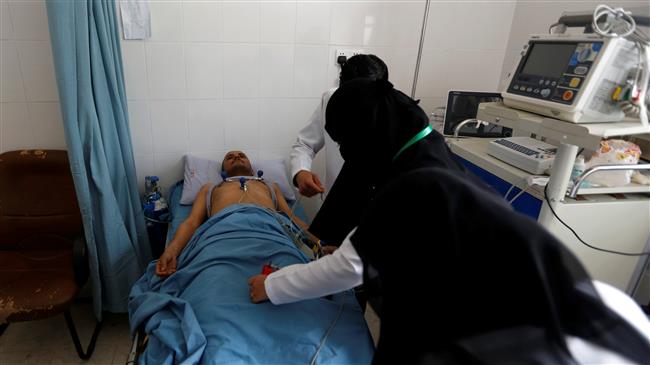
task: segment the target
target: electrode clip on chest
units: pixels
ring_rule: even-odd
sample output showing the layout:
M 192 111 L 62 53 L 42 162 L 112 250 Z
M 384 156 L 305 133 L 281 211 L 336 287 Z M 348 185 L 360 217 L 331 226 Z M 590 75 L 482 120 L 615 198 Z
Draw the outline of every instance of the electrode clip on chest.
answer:
M 237 181 L 240 182 L 240 189 L 247 192 L 248 187 L 246 182 L 250 180 L 257 181 L 264 181 L 263 177 L 262 179 L 263 173 L 262 169 L 257 171 L 257 176 L 235 176 L 229 177 L 225 171 L 222 171 L 221 174 L 223 181 L 228 182 L 233 182 Z

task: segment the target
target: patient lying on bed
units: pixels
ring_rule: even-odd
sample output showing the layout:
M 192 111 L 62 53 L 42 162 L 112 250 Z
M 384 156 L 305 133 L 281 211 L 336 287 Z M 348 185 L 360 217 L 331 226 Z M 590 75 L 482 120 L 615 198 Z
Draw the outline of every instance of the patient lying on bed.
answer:
M 188 219 L 181 224 L 173 240 L 159 261 L 150 263 L 145 272 L 131 288 L 128 306 L 131 333 L 143 329 L 148 335 L 148 344 L 140 359 L 141 364 L 170 364 L 183 363 L 220 364 L 241 363 L 296 364 L 370 364 L 374 349 L 362 312 L 351 291 L 339 293 L 328 299 L 320 298 L 284 305 L 252 304 L 247 281 L 249 277 L 261 272 L 263 266 L 268 263 L 281 267 L 308 262 L 308 258 L 292 238 L 289 230 L 299 231 L 289 216 L 278 212 L 291 213 L 277 186 L 250 180 L 245 191 L 240 188 L 240 182 L 227 182 L 215 187 L 207 185 L 197 196 Z M 226 155 L 222 168 L 230 175 L 251 175 L 250 163 L 243 152 L 233 151 Z
M 255 204 L 276 211 L 280 211 L 285 213 L 306 232 L 308 226 L 298 218 L 293 215 L 277 184 L 263 181 L 249 180 L 246 183 L 247 189 L 243 190 L 239 181 L 229 182 L 225 181 L 218 185 L 206 184 L 200 189 L 194 202 L 191 213 L 185 221 L 180 224 L 173 239 L 162 254 L 156 266 L 156 275 L 161 276 L 168 276 L 176 271 L 176 259 L 188 242 L 198 227 L 213 215 L 234 204 Z M 253 176 L 252 164 L 243 151 L 230 151 L 225 156 L 222 163 L 222 170 L 229 176 Z

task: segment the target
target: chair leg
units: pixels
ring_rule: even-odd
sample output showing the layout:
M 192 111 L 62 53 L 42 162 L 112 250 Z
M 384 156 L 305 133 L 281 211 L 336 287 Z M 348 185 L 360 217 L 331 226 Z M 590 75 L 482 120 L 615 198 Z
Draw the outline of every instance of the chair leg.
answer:
M 10 323 L 3 323 L 1 324 L 0 325 L 0 336 L 4 333 L 7 328 L 9 324 Z
M 77 353 L 80 359 L 86 360 L 90 358 L 94 350 L 96 342 L 98 336 L 102 326 L 102 322 L 100 321 L 97 322 L 92 335 L 90 342 L 85 353 L 82 347 L 73 321 L 71 315 L 70 311 L 69 309 L 64 312 L 64 316 L 71 336 Z

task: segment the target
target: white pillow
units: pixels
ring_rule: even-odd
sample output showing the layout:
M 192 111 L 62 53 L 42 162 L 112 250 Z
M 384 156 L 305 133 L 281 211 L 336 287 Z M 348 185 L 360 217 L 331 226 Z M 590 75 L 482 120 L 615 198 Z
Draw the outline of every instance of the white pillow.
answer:
M 202 186 L 210 182 L 214 183 L 218 183 L 222 181 L 220 174 L 221 169 L 220 165 L 217 161 L 190 155 L 184 155 L 184 175 L 183 188 L 181 196 L 180 203 L 186 205 L 192 205 L 198 192 Z
M 180 203 L 184 205 L 192 205 L 200 188 L 207 183 L 211 183 L 218 184 L 222 182 L 221 171 L 221 161 L 212 160 L 187 154 L 184 158 L 185 162 L 183 188 Z M 255 161 L 252 166 L 255 173 L 259 170 L 262 170 L 264 179 L 278 184 L 286 200 L 295 200 L 295 195 L 292 187 L 288 179 L 284 160 L 280 159 L 265 160 Z

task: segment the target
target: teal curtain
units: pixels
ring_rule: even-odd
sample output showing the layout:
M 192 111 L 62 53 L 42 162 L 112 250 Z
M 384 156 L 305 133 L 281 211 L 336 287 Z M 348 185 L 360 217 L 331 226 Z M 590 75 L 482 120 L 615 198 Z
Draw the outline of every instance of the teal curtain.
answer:
M 58 88 L 70 163 L 83 220 L 90 260 L 90 278 L 92 286 L 95 315 L 100 319 L 103 310 L 114 312 L 126 312 L 129 289 L 142 273 L 151 255 L 142 211 L 140 207 L 128 119 L 121 53 L 115 11 L 114 0 L 48 0 L 47 9 Z

